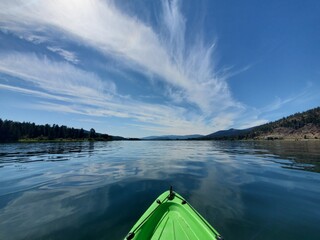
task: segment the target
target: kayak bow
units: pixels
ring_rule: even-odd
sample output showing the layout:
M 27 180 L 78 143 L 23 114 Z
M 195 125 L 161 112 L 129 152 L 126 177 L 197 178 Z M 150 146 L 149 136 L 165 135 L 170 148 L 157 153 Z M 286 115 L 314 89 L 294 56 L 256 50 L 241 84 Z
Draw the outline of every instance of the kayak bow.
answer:
M 167 191 L 160 195 L 157 200 L 153 203 L 136 223 L 124 240 L 144 240 L 148 239 L 155 240 L 165 239 L 167 240 L 180 239 L 198 240 L 202 239 L 209 240 L 219 240 L 223 239 L 219 233 L 182 197 L 178 193 L 173 192 L 171 187 L 170 191 Z

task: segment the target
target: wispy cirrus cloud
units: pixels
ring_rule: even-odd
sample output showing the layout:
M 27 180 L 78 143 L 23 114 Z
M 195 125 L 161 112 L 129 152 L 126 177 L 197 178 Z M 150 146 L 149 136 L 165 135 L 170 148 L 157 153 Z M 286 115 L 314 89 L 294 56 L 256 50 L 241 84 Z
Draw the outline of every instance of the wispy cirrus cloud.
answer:
M 56 53 L 62 57 L 66 60 L 75 64 L 76 64 L 80 61 L 79 60 L 74 52 L 71 52 L 64 49 L 60 47 L 56 46 L 48 46 L 47 49 L 55 53 Z
M 102 96 L 106 97 L 116 91 L 116 87 L 114 83 L 110 81 L 102 81 L 96 74 L 85 71 L 63 62 L 52 61 L 48 58 L 44 56 L 40 58 L 34 54 L 13 53 L 1 53 L 0 72 L 16 77 L 33 84 L 33 87 L 46 90 L 49 93 L 59 93 L 60 96 L 74 96 L 75 93 L 86 98 L 90 98 L 94 99 L 98 96 Z
M 57 62 L 45 57 L 39 57 L 33 54 L 10 53 L 12 54 L 1 54 L 0 72 L 18 78 L 14 83 L 6 81 L 0 84 L 0 89 L 20 93 L 38 98 L 37 103 L 25 103 L 26 107 L 48 111 L 78 114 L 89 117 L 108 117 L 129 118 L 141 123 L 140 127 L 146 130 L 153 130 L 158 132 L 180 134 L 187 134 L 197 132 L 205 134 L 211 131 L 213 126 L 207 124 L 204 117 L 193 113 L 188 113 L 188 108 L 165 104 L 152 104 L 139 101 L 127 97 L 123 97 L 117 93 L 116 89 L 112 89 L 113 82 L 100 79 L 99 77 L 94 74 L 81 70 L 66 62 Z
M 138 18 L 130 16 L 120 10 L 110 1 L 95 1 L 91 0 L 75 1 L 42 1 L 30 2 L 13 0 L 0 2 L 0 10 L 1 17 L 0 23 L 1 27 L 18 34 L 24 35 L 28 33 L 32 35 L 39 32 L 42 34 L 48 31 L 59 31 L 75 41 L 91 46 L 107 56 L 115 58 L 125 64 L 142 72 L 146 71 L 156 75 L 161 80 L 177 89 L 183 100 L 196 105 L 201 109 L 203 113 L 209 115 L 215 112 L 224 110 L 231 107 L 237 107 L 237 103 L 232 97 L 224 78 L 216 74 L 213 67 L 212 56 L 214 49 L 214 43 L 207 45 L 201 40 L 201 36 L 195 36 L 196 42 L 190 46 L 185 43 L 186 21 L 181 13 L 179 1 L 162 1 L 162 14 L 160 20 L 161 29 L 158 33 L 150 24 L 142 22 Z M 58 53 L 68 57 L 64 52 L 56 49 Z
M 120 10 L 112 1 L 88 0 L 27 1 L 17 0 L 5 0 L 0 2 L 0 28 L 36 45 L 40 45 L 50 51 L 60 55 L 66 61 L 55 61 L 41 52 L 36 54 L 29 53 L 5 52 L 1 53 L 0 72 L 18 78 L 22 84 L 4 83 L 0 84 L 1 89 L 29 95 L 40 99 L 36 105 L 28 106 L 43 110 L 79 114 L 89 116 L 126 118 L 137 122 L 136 126 L 147 130 L 173 134 L 191 134 L 196 133 L 205 134 L 230 127 L 234 124 L 235 120 L 246 107 L 233 98 L 226 80 L 229 71 L 216 71 L 215 66 L 216 41 L 206 42 L 198 32 L 192 41 L 185 41 L 188 31 L 187 22 L 181 11 L 181 2 L 177 0 L 169 1 L 162 1 L 157 26 L 141 21 L 138 17 Z M 105 68 L 106 72 L 116 73 L 139 84 L 139 80 L 125 70 L 137 71 L 153 81 L 160 81 L 163 85 L 162 102 L 150 103 L 146 97 L 144 103 L 133 96 L 123 96 L 118 90 L 117 85 L 121 78 L 115 80 L 103 77 L 93 71 L 81 67 L 81 55 L 65 47 L 60 38 L 66 39 L 70 43 L 92 49 L 106 58 L 122 64 L 118 69 Z

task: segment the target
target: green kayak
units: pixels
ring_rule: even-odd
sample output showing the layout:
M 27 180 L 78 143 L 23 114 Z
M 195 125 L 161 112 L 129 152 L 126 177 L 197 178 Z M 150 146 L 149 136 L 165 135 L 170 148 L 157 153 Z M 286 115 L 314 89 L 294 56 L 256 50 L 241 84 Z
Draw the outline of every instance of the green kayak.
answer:
M 157 200 L 153 203 L 136 223 L 124 240 L 157 240 L 163 239 L 168 240 L 198 240 L 202 239 L 209 240 L 218 240 L 223 239 L 215 229 L 181 196 L 173 191 L 171 187 L 170 191 L 167 191 L 160 195 Z

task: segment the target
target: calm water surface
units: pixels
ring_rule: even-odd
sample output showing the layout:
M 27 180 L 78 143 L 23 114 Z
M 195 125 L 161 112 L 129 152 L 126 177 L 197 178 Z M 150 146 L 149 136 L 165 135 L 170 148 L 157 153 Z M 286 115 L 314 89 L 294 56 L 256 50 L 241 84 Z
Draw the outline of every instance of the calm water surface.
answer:
M 141 215 L 156 197 L 173 185 L 176 191 L 186 198 L 226 239 L 320 239 L 320 142 L 223 142 L 201 141 L 141 141 L 133 142 L 120 141 L 116 142 L 103 142 L 8 144 L 0 144 L 0 239 L 122 239 Z

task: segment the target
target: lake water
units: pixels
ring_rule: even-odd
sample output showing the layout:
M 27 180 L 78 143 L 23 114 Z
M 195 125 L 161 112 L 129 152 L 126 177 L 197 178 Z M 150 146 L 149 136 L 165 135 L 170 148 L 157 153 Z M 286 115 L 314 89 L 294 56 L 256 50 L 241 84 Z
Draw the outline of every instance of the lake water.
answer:
M 226 239 L 297 239 L 320 240 L 320 142 L 225 142 L 203 141 L 115 141 L 111 142 L 32 143 L 0 145 L 0 239 L 122 239 L 154 199 L 172 185 L 176 191 L 187 199 Z

